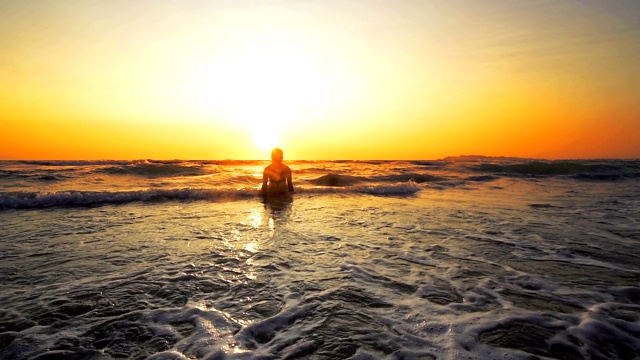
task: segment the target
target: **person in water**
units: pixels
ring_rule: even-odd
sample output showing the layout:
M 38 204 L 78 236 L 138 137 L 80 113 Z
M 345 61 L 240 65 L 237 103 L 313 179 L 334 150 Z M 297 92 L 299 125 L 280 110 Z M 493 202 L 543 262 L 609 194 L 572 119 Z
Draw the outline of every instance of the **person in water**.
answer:
M 271 153 L 272 163 L 265 168 L 263 174 L 263 181 L 261 190 L 263 195 L 268 196 L 287 195 L 294 192 L 292 181 L 292 173 L 290 168 L 282 163 L 283 159 L 283 151 L 278 148 L 274 148 Z

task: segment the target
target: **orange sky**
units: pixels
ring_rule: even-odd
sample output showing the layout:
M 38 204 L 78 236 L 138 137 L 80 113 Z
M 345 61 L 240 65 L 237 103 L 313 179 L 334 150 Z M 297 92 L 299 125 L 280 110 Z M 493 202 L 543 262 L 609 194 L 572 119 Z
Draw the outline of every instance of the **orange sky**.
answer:
M 0 1 L 0 159 L 267 159 L 272 145 L 282 146 L 288 159 L 430 159 L 463 154 L 555 158 L 640 158 L 640 4 L 636 1 L 412 1 L 91 1 Z

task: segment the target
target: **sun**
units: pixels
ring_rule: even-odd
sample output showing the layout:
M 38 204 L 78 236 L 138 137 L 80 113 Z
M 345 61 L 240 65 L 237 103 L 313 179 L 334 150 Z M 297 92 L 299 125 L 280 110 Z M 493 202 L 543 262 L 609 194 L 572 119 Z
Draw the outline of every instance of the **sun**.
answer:
M 252 129 L 252 133 L 253 141 L 257 148 L 262 151 L 269 151 L 274 148 L 280 146 L 280 130 L 272 127 L 260 126 Z
M 328 45 L 319 47 L 327 51 L 320 51 L 317 46 L 310 46 L 307 38 L 290 29 L 275 29 L 254 33 L 248 38 L 244 30 L 237 34 L 225 34 L 225 39 L 203 53 L 202 57 L 189 60 L 185 69 L 172 88 L 172 102 L 187 111 L 195 121 L 209 122 L 216 125 L 216 129 L 223 128 L 231 133 L 244 134 L 243 138 L 234 140 L 235 145 L 253 147 L 257 151 L 269 150 L 284 143 L 294 146 L 298 138 L 294 138 L 294 129 L 304 129 L 326 119 L 333 119 L 335 114 L 351 103 L 354 86 L 359 83 L 347 75 L 352 73 L 333 57 L 323 56 L 333 49 Z
M 201 74 L 199 94 L 206 94 L 206 104 L 217 115 L 243 127 L 254 134 L 257 129 L 264 132 L 266 127 L 283 126 L 298 121 L 303 121 L 311 114 L 317 113 L 325 101 L 329 92 L 327 80 L 315 60 L 308 56 L 298 47 L 287 44 L 250 44 L 228 51 L 208 65 L 208 69 Z M 265 146 L 267 140 L 255 135 L 261 139 L 255 142 Z M 275 135 L 272 130 L 268 135 Z

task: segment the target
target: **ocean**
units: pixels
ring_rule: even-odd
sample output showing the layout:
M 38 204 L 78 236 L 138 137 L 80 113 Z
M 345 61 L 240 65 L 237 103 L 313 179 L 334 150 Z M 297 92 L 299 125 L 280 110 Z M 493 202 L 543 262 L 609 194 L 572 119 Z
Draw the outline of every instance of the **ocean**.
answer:
M 640 359 L 640 160 L 578 160 L 556 161 L 466 156 L 429 161 L 285 161 L 293 169 L 294 198 L 265 201 L 257 194 L 265 161 L 0 161 L 0 359 L 541 359 Z

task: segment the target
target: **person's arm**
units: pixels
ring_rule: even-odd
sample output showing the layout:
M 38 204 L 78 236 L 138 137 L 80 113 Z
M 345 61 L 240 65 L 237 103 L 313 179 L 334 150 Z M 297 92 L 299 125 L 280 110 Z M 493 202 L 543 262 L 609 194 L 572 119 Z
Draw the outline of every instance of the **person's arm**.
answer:
M 290 169 L 288 169 L 287 174 L 287 183 L 289 192 L 293 193 L 294 192 L 294 188 L 292 182 L 292 173 Z
M 265 169 L 263 173 L 263 180 L 262 184 L 261 191 L 263 194 L 266 194 L 267 190 L 268 183 L 268 179 L 267 170 Z

